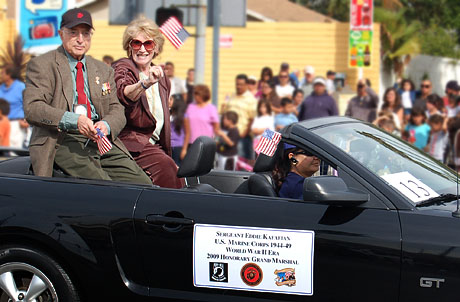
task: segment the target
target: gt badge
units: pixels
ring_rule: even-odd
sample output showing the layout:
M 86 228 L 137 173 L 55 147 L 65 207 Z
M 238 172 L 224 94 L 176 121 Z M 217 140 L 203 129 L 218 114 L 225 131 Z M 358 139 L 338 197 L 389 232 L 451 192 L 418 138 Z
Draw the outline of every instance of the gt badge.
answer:
M 243 282 L 247 285 L 250 286 L 256 286 L 260 284 L 263 278 L 263 273 L 261 269 L 257 264 L 253 263 L 248 263 L 242 267 L 240 274 Z
M 228 263 L 210 262 L 209 265 L 209 271 L 210 281 L 217 282 L 224 282 L 228 283 Z
M 296 285 L 295 274 L 295 269 L 293 268 L 286 268 L 279 270 L 275 270 L 274 274 L 276 275 L 275 282 L 276 285 L 279 286 L 286 285 L 290 287 Z
M 422 277 L 420 279 L 420 287 L 428 288 L 432 288 L 435 285 L 436 288 L 440 288 L 441 284 L 441 283 L 445 282 L 445 279 L 436 278 Z

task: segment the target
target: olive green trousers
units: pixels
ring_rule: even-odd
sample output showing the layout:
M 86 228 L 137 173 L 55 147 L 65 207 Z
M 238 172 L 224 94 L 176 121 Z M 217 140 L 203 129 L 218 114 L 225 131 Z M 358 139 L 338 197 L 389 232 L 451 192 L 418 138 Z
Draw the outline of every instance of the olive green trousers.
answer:
M 137 165 L 137 163 L 115 145 L 110 150 L 102 156 L 98 150 L 97 144 L 81 134 L 71 134 L 67 133 L 58 147 L 55 158 L 55 164 L 63 171 L 67 174 L 76 177 L 90 179 L 94 179 L 109 180 L 142 184 L 152 184 L 150 179 L 141 168 Z

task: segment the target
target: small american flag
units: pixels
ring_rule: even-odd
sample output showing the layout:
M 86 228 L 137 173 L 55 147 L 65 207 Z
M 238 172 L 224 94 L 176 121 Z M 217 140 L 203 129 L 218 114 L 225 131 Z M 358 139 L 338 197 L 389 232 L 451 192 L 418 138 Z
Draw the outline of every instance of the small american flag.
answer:
M 161 25 L 160 30 L 166 37 L 175 47 L 177 49 L 178 49 L 183 45 L 185 41 L 190 35 L 183 27 L 176 17 L 172 16 L 166 21 Z
M 111 142 L 109 140 L 99 128 L 96 128 L 98 138 L 97 140 L 97 144 L 100 154 L 103 155 L 109 151 L 111 150 L 112 146 Z
M 262 153 L 268 156 L 273 156 L 277 148 L 278 144 L 281 139 L 281 134 L 278 132 L 273 131 L 269 129 L 266 129 L 263 134 L 256 147 L 255 146 L 255 151 Z

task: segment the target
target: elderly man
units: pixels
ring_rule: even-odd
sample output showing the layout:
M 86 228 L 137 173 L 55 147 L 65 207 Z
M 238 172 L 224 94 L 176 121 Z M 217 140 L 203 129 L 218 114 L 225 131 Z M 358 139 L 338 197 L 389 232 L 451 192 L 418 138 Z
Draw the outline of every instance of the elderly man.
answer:
M 147 184 L 151 184 L 149 177 L 137 166 L 117 136 L 126 123 L 123 106 L 119 102 L 116 95 L 112 69 L 102 62 L 85 55 L 90 48 L 93 31 L 91 15 L 85 10 L 77 8 L 70 10 L 63 14 L 59 34 L 63 44 L 57 49 L 32 59 L 28 64 L 26 76 L 26 87 L 24 93 L 24 108 L 27 121 L 35 126 L 32 135 L 29 148 L 33 168 L 35 175 L 51 177 L 54 165 L 73 177 L 122 181 Z M 96 143 L 99 138 L 97 128 L 114 144 L 108 152 L 101 154 Z

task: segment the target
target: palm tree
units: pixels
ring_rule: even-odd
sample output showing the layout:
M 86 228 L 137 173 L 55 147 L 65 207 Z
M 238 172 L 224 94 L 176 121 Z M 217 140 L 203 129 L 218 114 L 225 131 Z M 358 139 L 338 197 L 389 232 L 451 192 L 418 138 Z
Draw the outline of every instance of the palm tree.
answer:
M 30 58 L 30 55 L 24 52 L 24 42 L 21 35 L 17 35 L 14 41 L 7 44 L 6 50 L 2 49 L 0 57 L 0 67 L 2 68 L 7 66 L 11 66 L 15 69 L 16 73 L 15 77 L 21 81 L 24 81 L 25 78 L 26 66 Z
M 398 0 L 383 0 L 382 3 L 382 7 L 386 9 L 393 10 L 395 10 L 403 8 L 403 4 Z
M 375 8 L 375 20 L 381 24 L 381 36 L 382 58 L 385 67 L 394 69 L 393 70 L 400 78 L 404 71 L 405 66 L 409 63 L 412 55 L 420 53 L 421 48 L 419 38 L 419 34 L 422 29 L 422 24 L 417 21 L 411 21 L 409 24 L 404 16 L 405 12 L 404 8 L 394 11 L 382 8 Z
M 350 1 L 348 0 L 330 0 L 328 5 L 327 8 L 328 16 L 329 16 L 338 20 L 347 22 L 349 21 L 350 9 Z

